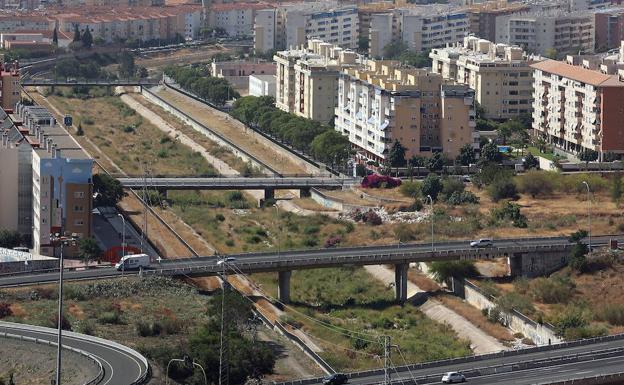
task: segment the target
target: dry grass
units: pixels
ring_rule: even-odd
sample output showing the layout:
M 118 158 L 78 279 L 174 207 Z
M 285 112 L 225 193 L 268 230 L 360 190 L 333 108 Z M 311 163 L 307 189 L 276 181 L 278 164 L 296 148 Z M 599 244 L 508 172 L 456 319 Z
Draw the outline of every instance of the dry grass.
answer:
M 406 197 L 400 192 L 399 188 L 384 189 L 380 188 L 368 188 L 358 187 L 353 190 L 356 195 L 361 191 L 371 196 L 384 199 L 390 199 L 409 204 L 413 203 L 413 199 Z
M 330 209 L 318 203 L 311 198 L 296 198 L 292 200 L 294 204 L 303 209 L 315 211 L 336 211 L 331 209 Z
M 138 58 L 136 61 L 137 66 L 142 66 L 148 68 L 155 68 L 178 64 L 205 63 L 212 61 L 212 57 L 217 53 L 226 53 L 230 51 L 229 49 L 216 45 L 218 46 L 200 47 L 196 49 L 192 49 L 188 48 L 179 50 L 173 53 L 167 52 L 151 54 L 148 58 Z
M 289 174 L 306 173 L 305 168 L 279 153 L 273 150 L 270 146 L 259 140 L 252 137 L 251 133 L 247 133 L 243 125 L 232 118 L 220 112 L 177 92 L 167 89 L 163 89 L 157 93 L 162 98 L 182 111 L 193 117 L 200 122 L 223 135 L 246 151 L 270 166 L 282 173 Z
M 433 280 L 424 275 L 424 274 L 416 269 L 408 269 L 408 279 L 421 289 L 428 292 L 436 292 L 440 290 L 441 286 Z
M 496 338 L 501 341 L 513 341 L 514 339 L 512 334 L 508 329 L 497 323 L 489 322 L 485 316 L 484 317 L 481 311 L 469 304 L 451 295 L 444 294 L 435 297 L 446 306 L 465 318 L 488 334 Z

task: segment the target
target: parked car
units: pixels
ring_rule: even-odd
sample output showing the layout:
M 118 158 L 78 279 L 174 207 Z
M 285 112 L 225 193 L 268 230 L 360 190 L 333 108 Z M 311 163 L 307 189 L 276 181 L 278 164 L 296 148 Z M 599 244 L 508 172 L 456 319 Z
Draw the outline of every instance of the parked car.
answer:
M 342 385 L 347 383 L 349 378 L 345 375 L 341 373 L 335 373 L 324 378 L 323 381 L 323 385 Z
M 493 242 L 491 239 L 483 238 L 484 239 L 479 239 L 471 242 L 470 245 L 471 247 L 476 248 L 492 247 L 493 246 Z
M 458 372 L 448 372 L 443 375 L 441 382 L 444 383 L 461 383 L 466 382 L 466 379 L 464 375 Z

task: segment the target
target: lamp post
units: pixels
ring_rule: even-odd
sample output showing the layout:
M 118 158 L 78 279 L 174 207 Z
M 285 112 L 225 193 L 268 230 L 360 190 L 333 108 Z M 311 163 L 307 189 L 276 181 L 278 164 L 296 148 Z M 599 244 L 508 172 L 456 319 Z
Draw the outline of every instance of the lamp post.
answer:
M 276 227 L 277 245 L 277 250 L 278 258 L 279 260 L 280 250 L 281 236 L 281 232 L 279 220 L 279 212 L 278 208 L 277 203 L 274 204 L 275 212 Z
M 125 269 L 125 262 L 123 259 L 125 256 L 125 227 L 126 229 L 125 223 L 125 219 L 123 215 L 119 213 L 117 214 L 122 220 L 122 256 L 121 260 L 122 264 L 122 276 L 124 275 Z
M 68 236 L 57 234 L 50 234 L 50 242 L 54 245 L 60 245 L 59 274 L 59 286 L 58 313 L 57 326 L 58 330 L 57 349 L 56 376 L 55 385 L 61 385 L 62 349 L 62 331 L 63 309 L 63 280 L 64 264 L 63 251 L 65 245 L 75 245 L 78 237 L 72 234 Z
M 591 199 L 590 195 L 591 193 L 589 184 L 585 181 L 581 182 L 586 186 L 587 190 L 588 211 L 588 241 L 589 253 L 591 254 L 592 249 L 591 242 Z
M 433 201 L 431 195 L 427 195 L 427 199 L 428 198 L 430 202 L 431 212 L 431 251 L 433 254 L 434 250 L 434 220 Z

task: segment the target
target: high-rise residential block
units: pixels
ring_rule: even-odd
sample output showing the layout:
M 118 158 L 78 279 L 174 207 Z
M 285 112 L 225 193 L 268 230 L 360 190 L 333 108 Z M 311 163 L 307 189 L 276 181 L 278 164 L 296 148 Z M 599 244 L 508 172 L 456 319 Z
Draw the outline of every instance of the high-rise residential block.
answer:
M 611 61 L 600 64 L 592 60 L 576 60 L 571 56 L 568 63 L 550 60 L 530 65 L 534 71 L 533 130 L 560 150 L 576 155 L 587 150 L 597 151 L 602 161 L 606 153 L 624 155 L 624 110 L 621 105 L 624 98 L 624 63 Z
M 455 81 L 468 86 L 475 91 L 475 99 L 485 110 L 485 116 L 490 119 L 503 120 L 514 118 L 522 114 L 530 114 L 532 106 L 532 93 L 533 89 L 532 70 L 529 65 L 535 60 L 526 55 L 521 47 L 495 43 L 473 36 L 465 37 L 463 42 L 444 48 L 433 49 L 430 54 L 432 61 L 432 71 L 442 75 L 445 79 Z
M 465 144 L 478 145 L 478 139 L 474 134 L 475 121 L 474 108 L 474 91 L 463 85 L 447 84 L 440 75 L 420 69 L 402 69 L 396 61 L 368 60 L 364 66 L 346 69 L 341 72 L 338 83 L 338 104 L 335 110 L 335 129 L 348 137 L 358 154 L 359 160 L 369 160 L 385 163 L 394 141 L 398 140 L 407 149 L 406 158 L 414 155 L 429 156 L 435 152 L 441 152 L 450 158 L 456 157 Z
M 495 41 L 496 37 L 496 17 L 525 12 L 529 10 L 530 6 L 524 3 L 518 2 L 514 2 L 510 3 L 505 0 L 495 0 L 472 4 L 468 9 L 470 32 L 479 37 L 491 41 Z

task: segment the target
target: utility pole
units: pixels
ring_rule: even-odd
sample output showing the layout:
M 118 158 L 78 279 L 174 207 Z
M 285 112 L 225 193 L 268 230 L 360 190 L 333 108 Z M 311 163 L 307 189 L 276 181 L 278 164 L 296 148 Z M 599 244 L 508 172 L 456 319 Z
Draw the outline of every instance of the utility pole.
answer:
M 390 366 L 390 358 L 391 350 L 390 352 L 391 347 L 390 342 L 390 336 L 383 336 L 384 352 L 384 385 L 390 385 L 391 381 L 389 368 Z
M 229 284 L 227 280 L 226 271 L 227 263 L 223 257 L 221 264 L 222 263 L 223 268 L 222 273 L 222 292 L 221 315 L 220 353 L 219 360 L 219 380 L 218 385 L 228 385 L 229 381 L 228 347 L 228 337 L 226 327 L 228 321 L 226 315 L 226 305 L 225 307 L 226 292 L 229 288 Z
M 143 228 L 141 234 L 140 249 L 143 254 L 144 248 L 144 242 L 146 241 L 147 233 L 147 173 L 149 172 L 146 164 L 143 164 L 143 175 L 142 198 L 144 207 L 143 216 Z

